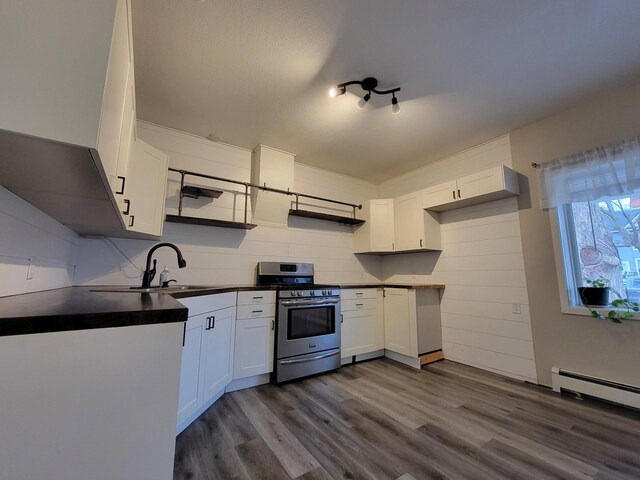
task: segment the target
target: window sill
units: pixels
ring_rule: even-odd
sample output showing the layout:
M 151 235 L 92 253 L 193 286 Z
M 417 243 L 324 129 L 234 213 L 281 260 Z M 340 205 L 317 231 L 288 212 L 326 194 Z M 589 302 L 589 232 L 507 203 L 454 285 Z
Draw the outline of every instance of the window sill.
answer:
M 591 313 L 586 307 L 578 306 L 572 306 L 568 307 L 564 306 L 561 309 L 562 313 L 571 315 L 586 316 L 591 317 Z M 635 317 L 621 320 L 624 321 L 640 321 L 640 313 L 636 313 Z M 607 313 L 610 310 L 616 310 L 612 308 L 603 307 L 598 308 L 593 310 L 595 310 Z M 626 309 L 617 309 L 621 311 L 626 311 Z

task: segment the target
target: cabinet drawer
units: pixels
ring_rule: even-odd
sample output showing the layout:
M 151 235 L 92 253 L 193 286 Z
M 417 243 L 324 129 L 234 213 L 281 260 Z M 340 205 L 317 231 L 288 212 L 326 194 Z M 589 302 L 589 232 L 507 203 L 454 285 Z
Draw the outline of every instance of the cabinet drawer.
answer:
M 237 305 L 245 305 L 268 304 L 274 304 L 276 300 L 276 291 L 242 291 L 238 292 Z
M 246 319 L 268 317 L 274 317 L 276 312 L 275 304 L 267 304 L 265 305 L 239 305 L 237 308 L 237 319 Z
M 362 298 L 364 299 L 348 300 L 343 300 L 341 303 L 341 311 L 346 312 L 362 310 L 372 310 L 377 308 L 377 302 L 375 298 Z
M 376 298 L 378 290 L 377 288 L 367 288 L 365 289 L 342 289 L 341 294 L 341 298 L 344 302 L 344 300 L 354 300 L 368 298 Z
M 236 302 L 236 292 L 230 292 L 218 294 L 191 297 L 178 299 L 179 302 L 189 309 L 188 316 L 190 317 L 204 313 L 235 306 Z

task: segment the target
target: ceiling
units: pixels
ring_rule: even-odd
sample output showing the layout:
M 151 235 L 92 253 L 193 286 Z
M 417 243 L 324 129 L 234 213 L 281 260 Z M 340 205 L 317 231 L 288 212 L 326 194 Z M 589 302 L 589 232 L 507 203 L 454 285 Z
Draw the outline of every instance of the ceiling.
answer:
M 398 3 L 385 0 L 133 0 L 134 45 L 138 118 L 201 136 L 217 135 L 225 143 L 252 149 L 261 143 L 297 154 L 296 161 L 376 182 L 407 171 L 498 136 L 580 102 L 602 90 L 630 84 L 640 79 L 640 0 L 404 0 Z M 368 76 L 378 77 L 380 89 L 399 87 L 400 115 L 391 115 L 389 97 L 373 97 L 363 112 L 354 105 L 363 92 L 359 86 L 350 87 L 348 95 L 330 99 L 327 88 L 349 80 L 360 80 Z

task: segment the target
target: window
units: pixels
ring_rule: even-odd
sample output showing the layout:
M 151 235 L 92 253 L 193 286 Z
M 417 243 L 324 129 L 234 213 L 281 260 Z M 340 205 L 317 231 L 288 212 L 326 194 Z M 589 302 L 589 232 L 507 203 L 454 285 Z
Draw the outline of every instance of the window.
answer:
M 585 280 L 603 277 L 608 280 L 611 288 L 611 298 L 626 297 L 633 301 L 640 301 L 640 195 L 624 195 L 616 197 L 605 197 L 595 201 L 574 202 L 557 207 L 561 247 L 566 281 L 569 306 L 575 307 L 580 305 L 576 287 L 586 286 Z

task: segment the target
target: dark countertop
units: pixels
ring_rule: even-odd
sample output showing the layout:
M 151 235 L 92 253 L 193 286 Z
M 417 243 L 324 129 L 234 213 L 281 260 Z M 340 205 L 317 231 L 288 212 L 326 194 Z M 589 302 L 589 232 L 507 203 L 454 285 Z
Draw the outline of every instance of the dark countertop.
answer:
M 265 290 L 276 290 L 277 287 L 260 285 L 212 285 L 187 290 L 145 293 L 130 291 L 128 287 L 90 286 L 70 287 L 4 297 L 0 297 L 0 336 L 6 336 L 52 332 L 179 322 L 187 321 L 187 309 L 176 299 L 229 292 Z M 352 284 L 339 286 L 344 289 L 357 288 L 377 288 L 388 287 L 418 289 L 423 288 L 443 289 L 445 285 Z
M 177 322 L 187 321 L 187 309 L 171 296 L 157 293 L 141 294 L 127 294 L 112 292 L 93 292 L 90 287 L 70 287 L 5 297 L 0 298 L 0 336 L 5 336 L 88 329 L 117 327 Z
M 396 288 L 419 289 L 445 289 L 445 285 L 441 284 L 349 284 L 345 285 L 340 285 L 340 288 L 344 289 L 363 288 Z

